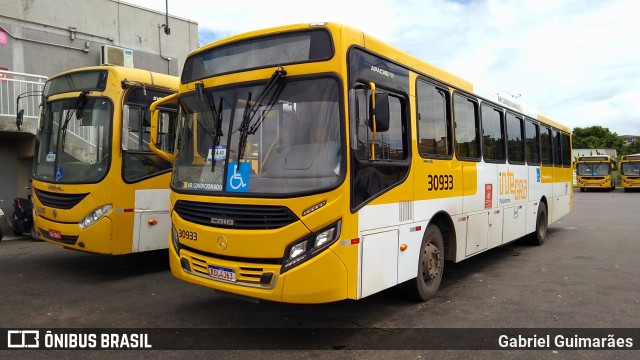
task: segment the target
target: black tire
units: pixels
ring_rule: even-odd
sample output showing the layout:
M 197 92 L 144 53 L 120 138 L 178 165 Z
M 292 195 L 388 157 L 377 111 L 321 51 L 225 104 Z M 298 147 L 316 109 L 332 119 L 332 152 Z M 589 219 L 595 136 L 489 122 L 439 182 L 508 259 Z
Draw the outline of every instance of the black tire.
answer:
M 22 235 L 22 231 L 20 231 L 20 222 L 15 213 L 14 212 L 11 223 L 11 228 L 14 235 L 18 236 Z
M 544 202 L 540 202 L 537 214 L 536 227 L 535 231 L 529 236 L 533 244 L 540 246 L 545 242 L 547 236 L 548 220 L 547 210 L 546 206 Z
M 31 226 L 30 233 L 31 238 L 36 241 L 40 241 L 36 233 L 35 228 L 34 226 Z
M 445 255 L 444 250 L 444 243 L 442 233 L 437 225 L 431 224 L 426 228 L 421 247 L 418 266 L 417 277 L 402 284 L 402 291 L 410 298 L 417 301 L 425 301 L 431 299 L 436 294 L 441 282 L 444 268 Z
M 585 192 L 587 190 L 585 188 L 581 187 L 580 190 L 581 192 Z

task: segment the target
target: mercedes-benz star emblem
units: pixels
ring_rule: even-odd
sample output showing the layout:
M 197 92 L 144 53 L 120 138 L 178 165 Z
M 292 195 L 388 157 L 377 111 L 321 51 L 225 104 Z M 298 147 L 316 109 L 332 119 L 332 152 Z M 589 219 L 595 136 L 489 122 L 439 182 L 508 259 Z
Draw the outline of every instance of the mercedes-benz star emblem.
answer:
M 225 250 L 227 247 L 227 240 L 224 236 L 220 236 L 217 240 L 217 244 L 219 249 L 221 250 Z

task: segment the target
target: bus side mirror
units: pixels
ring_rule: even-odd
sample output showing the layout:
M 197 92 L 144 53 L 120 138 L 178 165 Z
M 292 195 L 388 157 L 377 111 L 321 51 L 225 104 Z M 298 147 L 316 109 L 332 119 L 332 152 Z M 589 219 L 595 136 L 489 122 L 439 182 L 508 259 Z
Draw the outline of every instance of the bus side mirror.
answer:
M 123 119 L 121 133 L 121 147 L 123 151 L 128 151 L 129 125 L 130 109 L 129 105 L 124 105 L 123 108 L 123 113 L 122 115 Z
M 387 132 L 389 129 L 390 120 L 389 103 L 388 93 L 375 93 L 370 104 L 369 114 L 370 118 L 369 125 L 371 131 L 380 132 Z
M 167 124 L 159 124 L 159 121 L 161 110 L 157 108 L 162 105 L 177 101 L 178 97 L 178 94 L 173 94 L 155 101 L 150 106 L 151 118 L 150 141 L 150 149 L 160 157 L 172 163 L 175 158 L 175 153 L 166 151 L 161 149 L 161 144 L 158 140 L 160 130 L 169 126 L 169 132 L 175 132 L 177 128 L 172 127 Z
M 23 124 L 24 109 L 20 109 L 16 117 L 16 125 L 18 129 L 19 130 L 20 130 Z

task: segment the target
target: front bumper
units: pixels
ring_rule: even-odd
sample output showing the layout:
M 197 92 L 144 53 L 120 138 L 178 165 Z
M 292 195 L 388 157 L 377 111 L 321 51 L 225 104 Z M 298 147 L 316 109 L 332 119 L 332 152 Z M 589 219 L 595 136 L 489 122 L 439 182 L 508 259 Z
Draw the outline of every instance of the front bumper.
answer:
M 280 274 L 281 264 L 260 264 L 222 259 L 188 249 L 182 248 L 179 257 L 172 245 L 169 252 L 171 272 L 178 279 L 213 289 L 246 297 L 278 302 L 297 303 L 326 303 L 346 299 L 348 294 L 347 271 L 345 266 L 330 248 L 306 262 L 289 270 L 285 274 Z M 236 275 L 236 281 L 232 282 L 213 278 L 209 274 L 208 266 L 216 266 L 234 270 Z
M 45 241 L 68 248 L 88 252 L 104 254 L 113 254 L 112 229 L 112 222 L 107 216 L 101 219 L 87 229 L 81 229 L 77 223 L 63 223 L 51 221 L 45 218 L 36 216 L 34 219 L 34 225 L 37 237 Z M 60 233 L 59 239 L 55 236 L 50 235 L 54 233 Z

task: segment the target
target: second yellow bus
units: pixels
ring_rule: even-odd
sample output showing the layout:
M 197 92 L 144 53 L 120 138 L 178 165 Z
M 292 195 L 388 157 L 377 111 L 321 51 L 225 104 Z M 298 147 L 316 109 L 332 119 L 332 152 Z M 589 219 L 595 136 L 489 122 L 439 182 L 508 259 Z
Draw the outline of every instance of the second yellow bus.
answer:
M 615 189 L 615 183 L 614 170 L 617 168 L 615 159 L 608 155 L 591 155 L 587 156 L 579 156 L 576 161 L 575 165 L 576 171 L 576 177 L 577 185 L 582 193 L 588 189 L 597 189 L 611 191 Z
M 622 156 L 619 166 L 620 173 L 621 177 L 620 181 L 622 188 L 626 191 L 634 189 L 640 189 L 640 154 L 631 154 Z
M 103 254 L 122 254 L 167 248 L 166 237 L 170 230 L 169 207 L 169 186 L 171 163 L 151 152 L 149 146 L 150 115 L 149 106 L 153 101 L 176 92 L 179 78 L 144 70 L 114 66 L 98 66 L 71 70 L 57 75 L 47 81 L 44 88 L 43 105 L 38 133 L 33 178 L 34 224 L 36 236 L 41 239 L 70 249 Z M 157 146 L 169 151 L 175 139 L 172 133 L 176 122 L 175 105 L 167 104 L 161 108 L 163 123 Z

